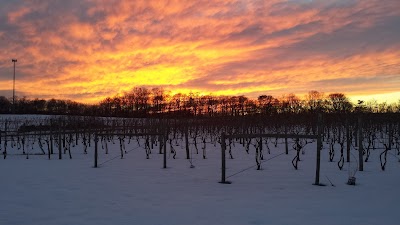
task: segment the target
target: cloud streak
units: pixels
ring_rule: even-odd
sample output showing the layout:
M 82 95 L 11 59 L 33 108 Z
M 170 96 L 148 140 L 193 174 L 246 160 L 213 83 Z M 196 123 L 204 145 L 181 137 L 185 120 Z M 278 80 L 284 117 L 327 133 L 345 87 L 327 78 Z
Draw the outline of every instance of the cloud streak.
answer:
M 394 87 L 400 87 L 400 30 L 396 28 L 400 21 L 400 8 L 397 0 L 299 1 L 263 1 L 259 0 L 191 1 L 97 1 L 93 0 L 77 1 L 12 1 L 0 0 L 0 57 L 0 86 L 3 94 L 12 86 L 12 67 L 11 58 L 18 58 L 17 69 L 17 90 L 31 97 L 47 97 L 67 98 L 84 102 L 95 102 L 107 96 L 128 91 L 134 86 L 162 86 L 174 91 L 225 94 L 242 94 L 255 97 L 260 94 L 280 95 L 291 92 L 303 94 L 310 90 L 344 92 L 350 95 L 365 95 L 395 92 Z

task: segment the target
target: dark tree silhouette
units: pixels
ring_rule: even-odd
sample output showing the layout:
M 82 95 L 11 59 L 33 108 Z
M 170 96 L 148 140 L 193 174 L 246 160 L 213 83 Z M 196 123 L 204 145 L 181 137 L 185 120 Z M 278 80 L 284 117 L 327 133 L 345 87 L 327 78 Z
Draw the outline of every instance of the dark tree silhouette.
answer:
M 260 107 L 261 113 L 267 115 L 272 114 L 272 109 L 274 104 L 274 100 L 275 100 L 273 96 L 269 95 L 260 95 L 258 98 L 258 103 Z
M 0 96 L 0 113 L 10 113 L 12 105 L 10 101 L 5 97 L 4 96 Z
M 320 112 L 324 111 L 325 107 L 325 98 L 324 93 L 313 90 L 311 91 L 309 91 L 306 97 L 306 105 L 310 113 Z
M 329 108 L 330 108 L 332 112 L 337 113 L 341 113 L 350 112 L 353 107 L 352 105 L 346 96 L 342 93 L 332 93 L 328 95 Z
M 278 99 L 270 95 L 261 95 L 256 99 L 250 99 L 245 96 L 225 96 L 203 95 L 192 92 L 188 94 L 181 93 L 177 93 L 171 96 L 170 92 L 158 87 L 150 89 L 143 87 L 134 87 L 129 91 L 113 97 L 108 97 L 93 105 L 88 105 L 68 100 L 53 99 L 47 100 L 37 98 L 32 100 L 26 97 L 17 98 L 15 106 L 16 113 L 47 114 L 74 115 L 94 115 L 121 117 L 153 117 L 159 115 L 164 114 L 174 117 L 190 116 L 213 117 L 220 117 L 224 116 L 235 117 L 239 117 L 255 115 L 265 115 L 269 116 L 283 114 L 314 114 L 319 112 L 336 114 L 339 113 L 352 113 L 356 114 L 361 113 L 400 113 L 400 101 L 394 104 L 359 101 L 359 104 L 352 104 L 345 94 L 341 93 L 332 93 L 326 96 L 324 93 L 312 90 L 302 99 L 292 93 L 285 95 Z M 0 95 L 0 113 L 10 113 L 13 106 L 8 98 Z

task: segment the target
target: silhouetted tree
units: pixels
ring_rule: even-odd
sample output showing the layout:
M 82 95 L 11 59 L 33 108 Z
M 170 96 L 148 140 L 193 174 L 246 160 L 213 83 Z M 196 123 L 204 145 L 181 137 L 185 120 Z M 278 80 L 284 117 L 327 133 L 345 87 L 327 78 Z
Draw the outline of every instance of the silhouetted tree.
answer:
M 144 115 L 145 114 L 147 113 L 149 100 L 150 98 L 150 93 L 148 89 L 144 87 L 134 87 L 131 94 L 133 98 L 135 110 L 139 113 Z
M 176 116 L 185 116 L 189 115 L 198 116 L 248 116 L 257 114 L 268 115 L 269 116 L 282 113 L 299 115 L 300 114 L 320 112 L 343 113 L 400 113 L 400 102 L 391 104 L 384 102 L 379 104 L 375 101 L 364 102 L 360 101 L 354 105 L 349 100 L 343 93 L 332 93 L 327 96 L 324 93 L 313 90 L 308 92 L 304 99 L 301 99 L 292 93 L 282 96 L 279 100 L 270 95 L 261 95 L 256 99 L 250 99 L 245 96 L 225 96 L 203 95 L 192 92 L 188 94 L 178 93 L 172 96 L 162 88 L 156 88 L 148 89 L 144 87 L 134 87 L 131 91 L 127 92 L 120 96 L 108 97 L 104 99 L 95 105 L 87 105 L 69 100 L 52 99 L 46 100 L 37 98 L 32 100 L 26 97 L 16 98 L 16 113 L 37 113 L 58 114 L 81 115 L 124 116 L 128 117 L 143 116 L 154 114 L 169 113 Z M 10 113 L 13 107 L 9 99 L 0 95 L 0 113 Z
M 239 96 L 237 100 L 238 100 L 238 107 L 240 111 L 240 115 L 245 115 L 245 111 L 246 111 L 245 109 L 246 103 L 248 100 L 248 98 L 242 95 L 240 96 Z
M 156 113 L 160 113 L 164 112 L 165 102 L 167 96 L 166 95 L 164 89 L 160 88 L 154 88 L 152 89 L 151 90 L 151 98 L 153 107 L 153 111 Z
M 110 116 L 112 111 L 112 99 L 109 97 L 106 98 L 99 103 L 99 107 L 102 115 Z
M 257 105 L 255 100 L 247 99 L 245 102 L 245 106 L 247 116 L 248 115 L 255 115 L 257 112 Z
M 340 93 L 332 93 L 328 95 L 328 97 L 329 105 L 332 112 L 337 113 L 339 113 L 350 112 L 353 106 L 345 95 L 346 94 Z
M 10 113 L 11 111 L 12 104 L 11 103 L 6 97 L 2 96 L 0 96 L 0 113 Z
M 325 98 L 324 93 L 313 90 L 311 92 L 310 90 L 306 96 L 306 105 L 308 109 L 308 111 L 312 113 L 316 112 L 320 112 L 324 111 L 325 105 Z
M 34 113 L 44 113 L 46 109 L 46 100 L 42 99 L 39 99 L 37 98 L 32 101 L 32 105 L 33 107 Z
M 172 100 L 172 111 L 176 112 L 176 111 L 180 112 L 182 110 L 184 103 L 184 94 L 180 93 L 176 93 L 178 94 L 173 95 Z
M 260 95 L 258 98 L 258 103 L 262 114 L 270 115 L 272 112 L 273 105 L 274 101 L 274 97 L 270 95 Z
M 300 113 L 302 107 L 300 98 L 298 98 L 295 94 L 291 93 L 287 95 L 285 95 L 283 96 L 281 102 L 281 111 L 285 113 Z

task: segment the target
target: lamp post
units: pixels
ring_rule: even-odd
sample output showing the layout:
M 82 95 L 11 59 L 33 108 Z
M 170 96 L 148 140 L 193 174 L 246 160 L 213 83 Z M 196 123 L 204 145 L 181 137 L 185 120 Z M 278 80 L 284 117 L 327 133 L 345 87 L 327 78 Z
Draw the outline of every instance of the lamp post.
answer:
M 13 114 L 15 114 L 15 71 L 17 59 L 12 59 L 12 62 L 14 63 L 14 67 L 13 82 Z

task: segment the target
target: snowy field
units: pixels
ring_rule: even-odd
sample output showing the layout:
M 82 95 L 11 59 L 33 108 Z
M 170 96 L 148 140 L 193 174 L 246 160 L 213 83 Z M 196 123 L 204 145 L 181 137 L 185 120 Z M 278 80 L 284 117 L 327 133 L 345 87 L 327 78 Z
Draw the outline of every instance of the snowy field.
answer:
M 386 172 L 380 169 L 379 156 L 380 150 L 373 151 L 369 162 L 364 164 L 364 171 L 356 174 L 357 186 L 350 186 L 346 184 L 349 174 L 348 170 L 356 166 L 354 160 L 341 171 L 337 168 L 338 152 L 334 162 L 329 162 L 328 152 L 326 142 L 322 151 L 321 170 L 321 182 L 328 186 L 314 186 L 316 143 L 308 144 L 305 148 L 305 154 L 300 156 L 299 169 L 295 170 L 291 163 L 296 151 L 290 151 L 289 155 L 283 154 L 284 150 L 283 144 L 271 148 L 271 155 L 265 151 L 262 169 L 257 171 L 254 167 L 227 179 L 233 184 L 220 184 L 220 145 L 207 144 L 207 159 L 202 159 L 202 155 L 193 153 L 193 164 L 196 168 L 190 168 L 190 163 L 185 157 L 183 146 L 176 146 L 177 158 L 168 155 L 168 169 L 162 169 L 163 155 L 158 154 L 158 146 L 153 149 L 150 159 L 146 159 L 145 150 L 134 141 L 126 145 L 127 154 L 122 160 L 119 156 L 119 146 L 116 141 L 115 145 L 109 146 L 109 155 L 104 154 L 103 148 L 99 150 L 99 168 L 93 168 L 93 144 L 84 155 L 82 144 L 72 149 L 72 160 L 66 153 L 61 161 L 55 153 L 49 161 L 46 155 L 29 155 L 29 159 L 15 151 L 10 150 L 6 160 L 0 159 L 0 178 L 1 182 L 0 203 L 0 225 L 41 225 L 45 224 L 58 225 L 119 225 L 127 224 L 150 225 L 190 225 L 203 224 L 212 225 L 277 224 L 372 225 L 384 224 L 389 225 L 400 225 L 400 193 L 400 164 L 395 154 L 389 154 Z M 248 155 L 243 147 L 237 144 L 233 151 L 234 159 L 227 159 L 227 177 L 255 164 L 255 148 L 251 148 Z M 31 153 L 40 151 L 30 149 Z

